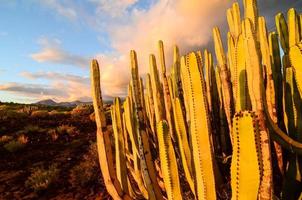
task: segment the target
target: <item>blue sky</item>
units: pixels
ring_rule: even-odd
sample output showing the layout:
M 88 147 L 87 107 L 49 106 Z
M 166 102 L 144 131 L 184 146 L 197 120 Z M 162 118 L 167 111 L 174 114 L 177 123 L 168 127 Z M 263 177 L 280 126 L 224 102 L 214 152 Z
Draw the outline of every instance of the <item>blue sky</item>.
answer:
M 1 0 L 0 9 L 0 101 L 11 101 L 25 103 L 31 103 L 42 99 L 51 98 L 58 101 L 66 101 L 79 100 L 90 101 L 89 74 L 89 62 L 91 58 L 97 58 L 101 64 L 103 93 L 105 97 L 124 96 L 129 76 L 128 55 L 131 48 L 135 49 L 138 53 L 141 75 L 145 74 L 148 70 L 148 56 L 150 52 L 157 55 L 156 43 L 160 38 L 165 42 L 167 58 L 171 58 L 172 46 L 177 43 L 183 53 L 211 45 L 211 31 L 214 26 L 226 27 L 225 18 L 226 9 L 231 5 L 232 1 L 218 0 L 212 1 L 196 0 L 65 0 Z M 299 0 L 284 1 L 268 0 L 261 4 L 265 0 L 259 0 L 260 10 L 262 15 L 268 16 L 268 25 L 273 28 L 273 19 L 277 10 L 284 11 L 291 6 L 301 8 L 302 4 Z

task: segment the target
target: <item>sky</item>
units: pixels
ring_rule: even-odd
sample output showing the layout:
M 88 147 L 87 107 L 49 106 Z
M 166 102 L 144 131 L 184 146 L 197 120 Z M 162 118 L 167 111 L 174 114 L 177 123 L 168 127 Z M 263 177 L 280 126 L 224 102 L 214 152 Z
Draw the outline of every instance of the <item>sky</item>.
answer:
M 124 97 L 130 76 L 129 53 L 131 49 L 135 49 L 138 55 L 139 70 L 142 77 L 147 73 L 149 68 L 148 59 L 150 52 L 158 56 L 157 45 L 158 40 L 163 40 L 165 45 L 166 59 L 169 66 L 172 60 L 172 50 L 175 43 L 179 46 L 181 54 L 187 53 L 194 50 L 201 50 L 205 48 L 213 49 L 212 28 L 216 26 L 221 27 L 224 39 L 227 31 L 226 11 L 234 1 L 230 0 L 0 0 L 0 101 L 5 102 L 31 103 L 45 99 L 52 99 L 56 101 L 91 101 L 90 92 L 89 65 L 92 58 L 98 59 L 100 65 L 102 93 L 106 100 L 116 96 Z M 285 12 L 291 7 L 295 7 L 301 13 L 302 0 L 258 0 L 260 15 L 266 16 L 269 31 L 274 31 L 274 16 L 280 11 Z

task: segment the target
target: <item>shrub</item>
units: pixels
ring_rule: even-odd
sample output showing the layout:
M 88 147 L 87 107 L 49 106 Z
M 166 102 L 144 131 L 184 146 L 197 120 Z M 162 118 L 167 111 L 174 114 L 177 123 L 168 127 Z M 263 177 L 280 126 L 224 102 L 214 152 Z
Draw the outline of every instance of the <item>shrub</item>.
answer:
M 48 113 L 49 115 L 50 116 L 56 118 L 64 117 L 66 115 L 65 112 L 61 112 L 56 110 L 53 110 Z
M 56 141 L 57 140 L 59 136 L 56 130 L 57 129 L 49 129 L 47 132 L 47 134 L 51 137 L 52 141 Z
M 12 153 L 16 152 L 24 148 L 26 144 L 23 143 L 18 140 L 11 140 L 11 141 L 4 145 L 3 147 L 8 151 Z
M 17 139 L 17 141 L 23 144 L 27 144 L 28 142 L 28 137 L 23 134 L 21 134 Z
M 31 174 L 28 178 L 25 183 L 25 186 L 30 188 L 37 192 L 40 191 L 48 189 L 48 188 L 56 182 L 58 181 L 59 175 L 59 170 L 57 167 L 57 165 L 53 164 L 47 169 L 46 169 L 43 167 L 34 168 L 31 173 Z
M 41 119 L 49 117 L 48 116 L 48 111 L 44 110 L 37 110 L 35 112 L 34 110 L 31 114 L 31 117 L 36 118 L 41 118 Z
M 92 113 L 93 112 L 93 108 L 92 105 L 80 105 L 76 106 L 71 112 L 71 115 L 74 116 L 79 116 L 88 115 Z
M 0 137 L 0 144 L 3 144 L 8 142 L 12 140 L 14 138 L 12 136 L 4 135 Z
M 21 130 L 21 132 L 28 133 L 40 133 L 45 131 L 45 129 L 38 127 L 40 126 L 34 125 L 28 125 L 23 129 L 25 130 Z
M 66 134 L 70 136 L 74 136 L 78 134 L 78 131 L 76 127 L 68 125 L 62 125 L 58 127 L 57 126 L 57 130 L 56 128 L 58 134 L 61 135 Z
M 97 147 L 95 143 L 94 143 L 92 144 L 91 144 L 88 151 L 83 157 L 82 161 L 77 165 L 73 167 L 70 171 L 70 176 L 69 183 L 74 187 L 81 187 L 86 186 L 91 183 L 94 183 L 99 180 L 99 176 L 96 174 L 100 174 L 99 169 L 98 156 L 97 151 Z
M 14 110 L 0 110 L 0 118 L 1 120 L 14 119 L 19 120 L 23 118 L 27 117 L 26 113 L 20 112 L 18 112 Z

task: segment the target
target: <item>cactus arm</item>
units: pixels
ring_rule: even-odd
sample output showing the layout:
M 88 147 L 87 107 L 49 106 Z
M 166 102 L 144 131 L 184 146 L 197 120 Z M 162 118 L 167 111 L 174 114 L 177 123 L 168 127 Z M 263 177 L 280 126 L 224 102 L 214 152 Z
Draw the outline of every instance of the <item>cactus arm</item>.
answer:
M 124 195 L 120 185 L 119 184 L 116 177 L 113 165 L 113 159 L 110 140 L 109 133 L 106 127 L 106 122 L 103 110 L 103 105 L 101 92 L 100 81 L 100 72 L 98 63 L 96 60 L 92 60 L 91 65 L 91 80 L 93 104 L 95 113 L 95 117 L 97 126 L 97 146 L 100 166 L 105 185 L 108 192 L 114 200 L 128 199 L 131 197 Z
M 251 25 L 252 25 L 252 29 L 254 33 L 257 33 L 258 25 L 258 13 L 257 4 L 257 0 L 244 0 L 243 3 L 244 3 L 244 7 L 245 19 L 250 19 Z
M 179 177 L 177 164 L 176 157 L 171 138 L 169 132 L 169 130 L 167 122 L 163 120 L 164 121 L 160 121 L 157 125 L 157 131 L 159 146 L 159 154 L 161 162 L 161 169 L 163 174 L 163 178 L 167 194 L 169 200 L 173 200 L 173 199 L 177 200 L 181 200 L 182 198 Z
M 218 62 L 220 74 L 222 90 L 223 96 L 222 94 L 223 99 L 224 107 L 229 127 L 229 130 L 231 130 L 232 119 L 233 111 L 233 104 L 232 87 L 229 70 L 228 69 L 226 63 L 226 59 L 223 48 L 219 29 L 214 27 L 213 31 L 213 35 L 215 48 L 216 57 Z
M 120 100 L 119 98 L 115 98 L 114 100 L 114 104 L 111 108 L 112 123 L 114 135 L 115 145 L 115 158 L 116 170 L 117 178 L 120 183 L 122 190 L 126 192 L 127 193 L 129 193 L 128 187 L 126 163 L 124 138 L 123 133 L 122 116 L 120 104 Z
M 195 193 L 193 175 L 194 175 L 192 166 L 193 162 L 189 142 L 187 135 L 187 132 L 184 119 L 180 101 L 179 98 L 175 98 L 177 99 L 174 99 L 173 104 L 175 127 L 177 135 L 178 142 L 181 158 L 182 163 L 184 170 L 185 175 L 190 187 L 192 192 Z
M 275 97 L 275 89 L 274 82 L 273 78 L 272 65 L 269 47 L 269 44 L 267 36 L 267 31 L 265 19 L 264 17 L 259 17 L 258 20 L 258 25 L 260 44 L 260 48 L 262 56 L 262 63 L 264 66 L 266 70 L 266 97 L 268 109 L 272 119 L 273 119 L 276 124 L 277 122 L 276 104 Z
M 290 48 L 289 53 L 290 62 L 293 68 L 294 75 L 298 90 L 301 96 L 302 96 L 302 60 L 302 42 L 295 45 Z
M 208 200 L 216 199 L 215 184 L 213 165 L 214 160 L 212 156 L 213 154 L 210 140 L 211 130 L 208 113 L 207 102 L 205 95 L 205 84 L 202 76 L 200 75 L 199 70 L 200 60 L 198 63 L 196 53 L 190 53 L 187 58 L 187 64 L 181 66 L 181 70 L 184 77 L 185 76 L 187 80 L 189 95 L 188 100 L 189 98 L 190 120 L 190 132 L 192 136 L 192 147 L 193 151 L 194 165 L 196 180 L 196 194 L 199 199 L 210 199 Z M 200 133 L 199 130 L 204 130 Z
M 288 40 L 289 36 L 287 24 L 284 15 L 282 13 L 278 13 L 275 17 L 276 27 L 278 34 L 280 38 L 280 43 L 282 48 L 284 52 L 284 54 L 287 54 L 289 49 L 289 44 Z
M 261 180 L 259 197 L 263 199 L 271 199 L 273 190 L 272 175 L 272 169 L 270 149 L 270 142 L 268 134 L 267 124 L 265 122 L 264 105 L 266 105 L 265 94 L 262 69 L 260 63 L 259 52 L 257 48 L 257 40 L 253 28 L 252 23 L 248 18 L 243 21 L 242 27 L 244 39 L 244 46 L 246 58 L 247 69 L 248 79 L 248 90 L 251 98 L 252 108 L 256 112 L 259 119 L 261 146 L 261 152 L 263 164 L 263 176 Z
M 135 131 L 137 132 L 139 152 L 140 162 L 144 181 L 147 188 L 149 199 L 162 199 L 162 195 L 156 179 L 156 174 L 153 163 L 149 143 L 148 136 L 146 130 L 146 122 L 145 118 L 144 109 L 142 105 L 140 92 L 142 91 L 140 88 L 138 72 L 138 68 L 136 52 L 132 49 L 130 53 L 131 63 L 132 87 L 135 114 Z
M 165 112 L 163 107 L 164 103 L 164 100 L 162 99 L 163 93 L 161 85 L 159 78 L 158 71 L 156 64 L 155 56 L 150 54 L 149 59 L 150 68 L 151 82 L 153 92 L 154 106 L 156 122 L 157 123 L 164 118 Z
M 212 89 L 211 72 L 213 67 L 213 63 L 211 61 L 211 54 L 207 51 L 209 50 L 205 49 L 204 54 L 204 65 L 205 71 L 204 69 L 205 75 L 205 80 L 206 86 L 207 98 L 209 109 L 209 113 L 212 113 Z
M 299 19 L 295 9 L 294 8 L 290 8 L 288 12 L 288 22 L 289 42 L 289 48 L 290 48 L 300 42 L 300 36 L 299 23 Z
M 160 40 L 158 44 L 159 44 L 159 51 L 161 63 L 161 76 L 163 83 L 163 93 L 164 99 L 165 115 L 166 113 L 165 118 L 167 121 L 169 125 L 169 130 L 173 141 L 176 141 L 176 137 L 174 133 L 175 133 L 174 129 L 174 125 L 172 119 L 173 113 L 171 101 L 171 98 L 169 90 L 168 82 L 166 74 L 165 56 L 164 51 L 164 46 L 162 41 Z
M 131 143 L 133 154 L 138 154 L 138 145 L 137 136 L 134 130 L 133 125 L 133 118 L 132 120 L 133 113 L 131 112 L 130 103 L 130 98 L 127 96 L 123 104 L 124 111 L 125 117 L 125 130 L 126 128 L 129 135 Z
M 231 180 L 232 196 L 232 200 L 241 200 L 239 199 L 251 200 L 258 199 L 258 192 L 260 184 L 260 167 L 261 163 L 259 161 L 261 156 L 260 145 L 260 137 L 257 122 L 254 113 L 243 111 L 235 114 L 233 120 L 233 152 L 231 166 Z

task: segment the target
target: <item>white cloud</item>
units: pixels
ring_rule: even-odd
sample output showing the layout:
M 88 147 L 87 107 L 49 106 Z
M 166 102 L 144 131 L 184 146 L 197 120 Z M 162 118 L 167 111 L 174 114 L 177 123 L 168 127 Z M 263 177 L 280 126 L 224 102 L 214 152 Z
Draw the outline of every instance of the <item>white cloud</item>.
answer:
M 44 37 L 43 37 L 39 39 L 38 38 L 38 42 L 41 46 L 42 47 L 40 51 L 35 53 L 30 54 L 30 57 L 34 60 L 38 62 L 47 62 L 51 63 L 60 64 L 72 65 L 78 67 L 88 68 L 90 59 L 86 57 L 79 55 L 73 54 L 64 50 L 60 45 L 61 45 L 61 41 L 57 39 L 54 39 L 50 40 Z
M 77 18 L 77 13 L 75 9 L 70 6 L 70 2 L 66 1 L 52 0 L 44 0 L 39 3 L 41 3 L 50 8 L 54 10 L 60 15 L 65 17 L 71 20 L 76 20 Z

